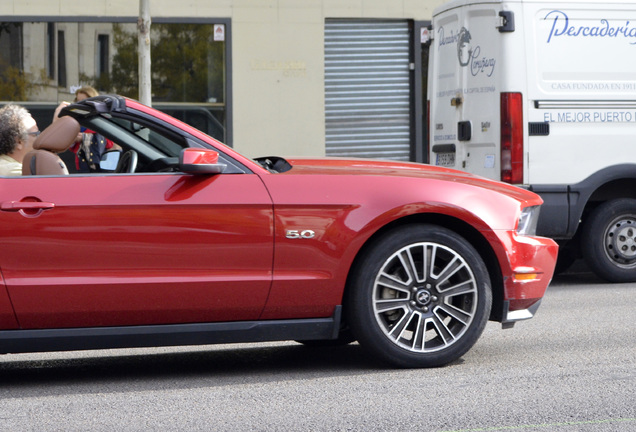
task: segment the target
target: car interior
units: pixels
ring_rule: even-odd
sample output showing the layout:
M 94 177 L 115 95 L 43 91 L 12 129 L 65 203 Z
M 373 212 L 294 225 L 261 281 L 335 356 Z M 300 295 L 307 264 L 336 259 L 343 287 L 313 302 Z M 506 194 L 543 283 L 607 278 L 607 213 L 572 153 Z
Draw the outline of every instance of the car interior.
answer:
M 209 146 L 177 129 L 173 130 L 150 121 L 146 121 L 125 113 L 102 113 L 86 115 L 63 115 L 43 131 L 34 143 L 34 150 L 27 154 L 23 161 L 23 175 L 81 175 L 104 174 L 160 173 L 180 172 L 179 157 L 183 149 L 190 147 L 209 148 Z M 114 143 L 121 149 L 106 151 L 102 157 L 103 162 L 89 173 L 73 173 L 74 169 L 69 170 L 59 154 L 71 148 L 81 130 L 86 129 L 98 133 Z M 223 172 L 228 174 L 249 173 L 249 169 L 219 151 L 219 162 L 228 166 Z

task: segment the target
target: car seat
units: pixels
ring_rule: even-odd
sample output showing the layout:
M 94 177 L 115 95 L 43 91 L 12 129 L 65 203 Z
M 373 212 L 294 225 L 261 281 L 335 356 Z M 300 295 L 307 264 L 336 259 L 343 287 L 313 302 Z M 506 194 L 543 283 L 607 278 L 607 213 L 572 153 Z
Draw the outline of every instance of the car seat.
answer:
M 22 167 L 22 175 L 69 175 L 68 169 L 58 154 L 70 148 L 76 140 L 80 130 L 80 126 L 77 120 L 69 116 L 65 116 L 57 119 L 38 136 L 33 145 L 33 149 L 24 156 Z

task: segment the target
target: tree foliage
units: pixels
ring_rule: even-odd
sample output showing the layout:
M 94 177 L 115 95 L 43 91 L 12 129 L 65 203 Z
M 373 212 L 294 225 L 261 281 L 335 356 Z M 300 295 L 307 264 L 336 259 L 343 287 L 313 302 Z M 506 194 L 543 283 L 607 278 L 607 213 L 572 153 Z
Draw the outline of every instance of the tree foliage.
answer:
M 207 102 L 213 98 L 222 102 L 224 98 L 223 76 L 224 72 L 224 43 L 213 42 L 213 25 L 203 24 L 153 24 L 151 30 L 152 80 L 153 101 Z M 94 85 L 102 91 L 113 92 L 134 98 L 138 98 L 138 53 L 136 32 L 126 31 L 121 24 L 113 24 L 113 44 L 116 52 L 113 57 L 112 72 L 93 79 Z
M 0 69 L 3 73 L 0 73 L 0 100 L 13 101 L 26 101 L 27 93 L 30 87 L 29 81 L 21 70 L 12 66 L 2 65 Z
M 213 101 L 224 102 L 225 56 L 224 42 L 213 41 L 214 24 L 178 24 L 156 23 L 151 25 L 152 87 L 154 101 L 187 102 L 208 102 Z M 101 92 L 116 93 L 133 98 L 139 98 L 138 77 L 138 35 L 135 26 L 116 23 L 112 24 L 112 63 L 109 72 L 93 77 L 80 72 L 79 83 L 92 85 Z M 19 58 L 23 54 L 18 42 L 22 24 L 0 22 L 0 38 L 3 42 L 3 51 L 0 56 L 0 100 L 27 100 L 30 91 L 36 86 L 51 86 L 51 80 L 43 70 L 40 77 L 33 77 L 21 70 Z M 87 69 L 80 66 L 80 70 Z
M 21 30 L 21 23 L 0 22 L 0 40 L 2 40 L 4 47 L 9 49 L 5 52 L 0 52 L 0 100 L 19 101 L 26 100 L 27 94 L 31 86 L 29 81 L 22 70 L 14 64 L 13 51 L 16 47 L 10 46 L 18 41 Z M 14 36 L 13 40 L 10 38 Z

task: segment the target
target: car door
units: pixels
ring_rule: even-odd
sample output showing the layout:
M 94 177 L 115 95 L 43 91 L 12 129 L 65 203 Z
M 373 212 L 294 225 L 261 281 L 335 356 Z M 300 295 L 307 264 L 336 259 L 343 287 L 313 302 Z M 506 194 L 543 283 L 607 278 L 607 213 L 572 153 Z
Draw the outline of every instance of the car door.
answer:
M 273 220 L 271 200 L 259 177 L 252 174 L 191 175 L 172 173 L 168 174 L 98 175 L 76 175 L 57 177 L 34 177 L 0 178 L 0 264 L 8 292 L 21 328 L 50 328 L 208 322 L 257 319 L 262 310 L 270 288 L 273 256 Z

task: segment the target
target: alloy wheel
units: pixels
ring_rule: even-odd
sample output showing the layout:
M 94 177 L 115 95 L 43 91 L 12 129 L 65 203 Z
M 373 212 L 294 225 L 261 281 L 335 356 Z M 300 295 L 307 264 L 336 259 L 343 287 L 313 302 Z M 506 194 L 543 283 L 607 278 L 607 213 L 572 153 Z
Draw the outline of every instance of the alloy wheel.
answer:
M 432 352 L 444 349 L 458 341 L 470 326 L 475 316 L 478 298 L 477 281 L 470 267 L 458 253 L 446 246 L 429 242 L 422 242 L 405 246 L 389 257 L 382 266 L 376 277 L 373 289 L 373 305 L 375 317 L 386 337 L 396 345 L 411 352 Z

